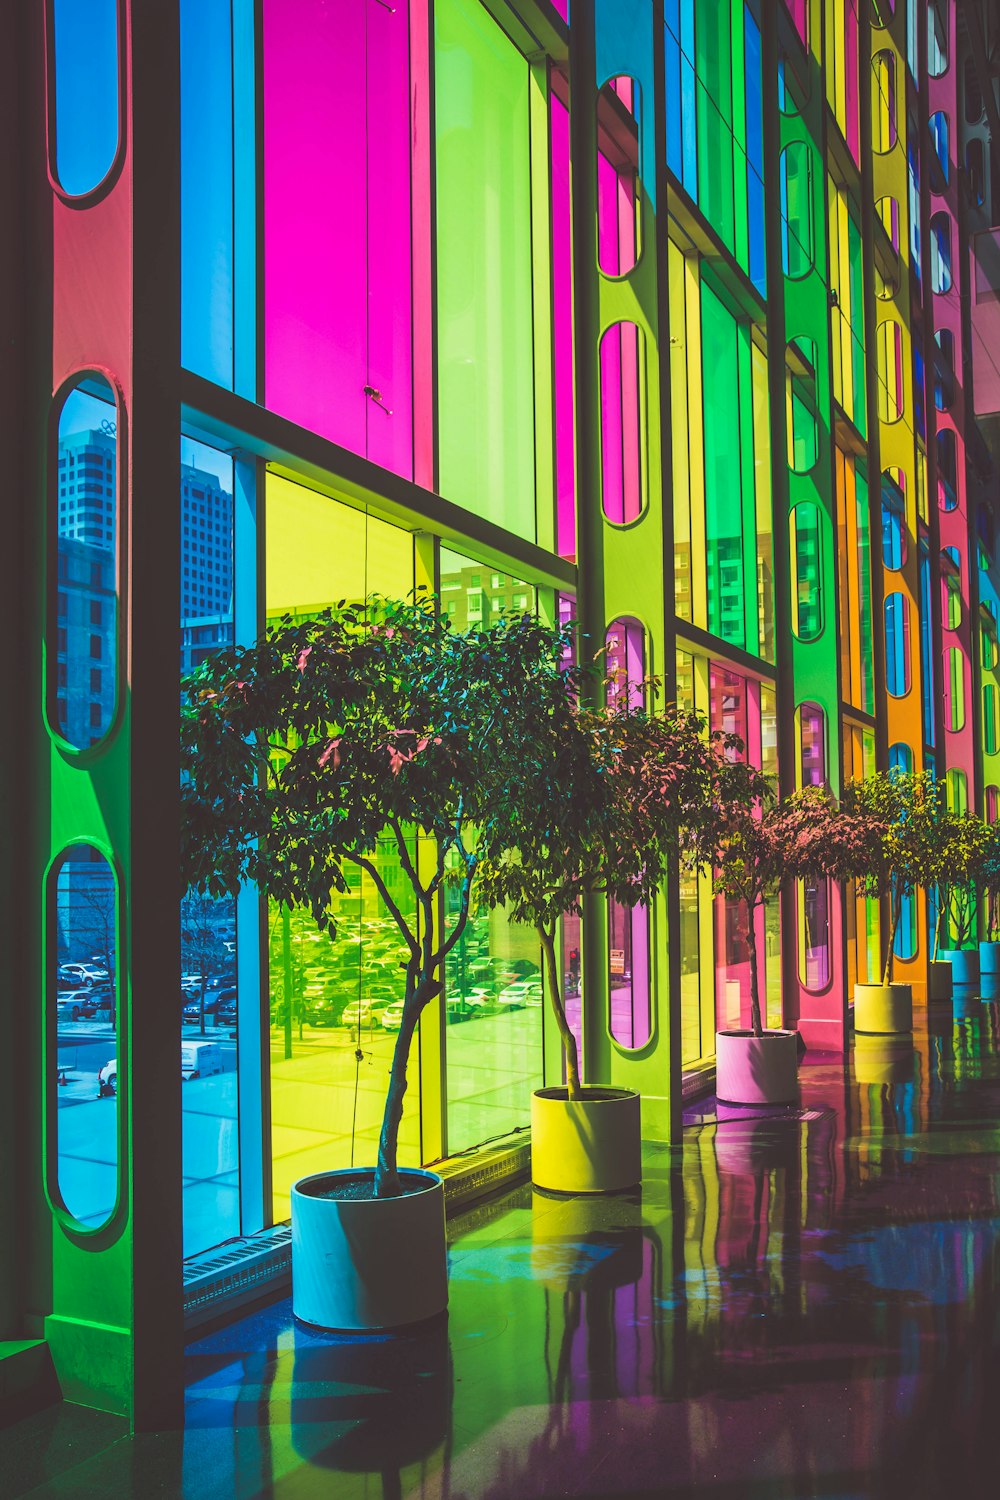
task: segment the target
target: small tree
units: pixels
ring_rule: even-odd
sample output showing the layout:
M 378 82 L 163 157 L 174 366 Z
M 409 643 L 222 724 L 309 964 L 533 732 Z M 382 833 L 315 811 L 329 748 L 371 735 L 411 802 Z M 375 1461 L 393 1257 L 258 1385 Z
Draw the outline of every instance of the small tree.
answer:
M 986 824 L 987 836 L 980 873 L 981 889 L 986 901 L 986 923 L 987 937 L 989 941 L 997 941 L 1000 934 L 1000 823 Z
M 846 786 L 841 806 L 848 816 L 843 825 L 843 838 L 837 843 L 836 858 L 841 878 L 854 879 L 859 895 L 888 902 L 890 913 L 889 929 L 883 948 L 883 985 L 892 981 L 895 943 L 904 898 L 919 884 L 932 880 L 936 867 L 939 811 L 938 788 L 929 773 L 890 769 Z
M 788 879 L 828 874 L 833 861 L 832 830 L 835 809 L 826 790 L 809 785 L 779 804 L 767 777 L 742 759 L 728 760 L 721 774 L 717 811 L 718 825 L 713 863 L 715 893 L 742 902 L 746 916 L 750 979 L 751 1024 L 755 1038 L 763 1035 L 755 913 L 764 902 L 776 896 Z
M 942 937 L 947 940 L 949 929 L 954 932 L 956 948 L 962 949 L 972 936 L 976 918 L 978 891 L 986 876 L 993 838 L 992 830 L 973 814 L 944 812 L 938 818 L 929 864 L 927 883 L 937 885 L 938 901 L 933 956 L 937 959 Z
M 671 857 L 694 857 L 709 825 L 719 759 L 717 744 L 706 736 L 703 718 L 670 707 L 662 716 L 623 707 L 616 710 L 581 710 L 570 727 L 552 720 L 526 752 L 522 772 L 509 786 L 505 820 L 497 847 L 490 849 L 479 871 L 478 893 L 485 906 L 508 905 L 515 920 L 534 926 L 542 948 L 548 995 L 563 1046 L 569 1099 L 580 1097 L 581 1083 L 577 1042 L 565 1014 L 562 967 L 555 951 L 560 917 L 581 912 L 585 895 L 600 894 L 629 907 L 649 903 L 662 883 Z
M 200 666 L 185 685 L 182 713 L 182 872 L 185 883 L 216 896 L 235 893 L 246 879 L 287 908 L 306 907 L 321 930 L 332 928 L 331 891 L 347 892 L 346 864 L 367 871 L 407 947 L 402 1023 L 396 1036 L 375 1170 L 376 1196 L 398 1195 L 397 1144 L 411 1044 L 422 1010 L 441 991 L 440 966 L 465 929 L 481 841 L 497 847 L 508 785 L 536 736 L 572 727 L 571 682 L 560 670 L 566 636 L 526 615 L 502 618 L 484 630 L 453 631 L 429 598 L 412 603 L 378 601 L 365 610 L 339 606 L 303 622 L 283 617 L 255 647 L 222 650 Z M 404 913 L 385 881 L 374 853 L 384 838 L 393 843 L 403 877 L 414 891 L 413 915 Z M 439 896 L 451 855 L 459 857 L 460 883 L 447 932 L 438 923 Z M 424 835 L 429 858 L 414 857 L 413 831 Z

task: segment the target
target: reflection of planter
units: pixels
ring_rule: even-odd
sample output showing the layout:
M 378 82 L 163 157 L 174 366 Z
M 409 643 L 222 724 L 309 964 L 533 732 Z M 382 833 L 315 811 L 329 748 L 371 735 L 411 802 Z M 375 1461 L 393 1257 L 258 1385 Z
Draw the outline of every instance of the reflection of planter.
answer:
M 978 985 L 980 974 L 980 957 L 978 949 L 963 949 L 959 950 L 940 950 L 940 958 L 951 963 L 953 986 Z
M 718 1099 L 728 1103 L 750 1105 L 795 1103 L 798 1097 L 798 1040 L 796 1031 L 766 1031 L 758 1039 L 752 1031 L 733 1030 L 716 1032 L 716 1092 Z
M 622 1287 L 636 1282 L 642 1273 L 643 1259 L 642 1204 L 639 1190 L 608 1197 L 596 1194 L 571 1196 L 554 1195 L 532 1188 L 531 1267 L 533 1279 L 561 1291 Z
M 781 1111 L 770 1114 L 748 1114 L 745 1106 L 736 1107 L 717 1102 L 717 1123 L 714 1145 L 717 1167 L 722 1174 L 754 1176 L 779 1168 L 794 1170 L 800 1165 L 801 1136 L 797 1118 Z
M 928 964 L 927 995 L 928 1001 L 941 1001 L 950 999 L 952 994 L 952 970 L 950 961 L 939 960 L 930 960 Z
M 551 1087 L 535 1091 L 532 1096 L 531 1119 L 532 1143 L 532 1182 L 539 1188 L 568 1193 L 593 1193 L 612 1192 L 633 1187 L 642 1182 L 640 1096 L 631 1090 L 584 1086 L 579 1099 L 569 1101 L 565 1087 Z
M 1000 977 L 1000 942 L 990 941 L 982 941 L 979 945 L 980 969 L 980 976 L 995 976 Z
M 1000 1000 L 1000 973 L 981 973 L 979 992 L 981 1000 L 989 1002 Z
M 855 1040 L 854 1060 L 855 1076 L 858 1083 L 867 1085 L 910 1081 L 914 1072 L 914 1049 L 910 1036 L 877 1035 L 858 1033 Z
M 978 991 L 980 987 L 978 985 L 974 991 L 970 986 L 954 994 L 952 1005 L 952 1014 L 954 1021 L 965 1020 L 981 1016 L 982 999 Z
M 912 1032 L 912 992 L 910 983 L 892 983 L 887 985 L 868 985 L 856 984 L 854 991 L 854 1024 L 856 1033 L 879 1034 L 899 1034 Z
M 446 1320 L 439 1319 L 415 1332 L 388 1337 L 336 1339 L 296 1325 L 294 1369 L 291 1390 L 291 1427 L 294 1450 L 312 1465 L 346 1472 L 391 1474 L 429 1457 L 446 1438 L 452 1398 L 451 1357 Z
M 403 1327 L 439 1314 L 447 1307 L 447 1265 L 443 1183 L 434 1173 L 405 1169 L 399 1175 L 410 1190 L 397 1197 L 377 1199 L 335 1195 L 372 1179 L 372 1169 L 356 1169 L 312 1175 L 295 1183 L 291 1191 L 293 1312 L 302 1321 L 325 1328 L 344 1330 L 371 1330 Z

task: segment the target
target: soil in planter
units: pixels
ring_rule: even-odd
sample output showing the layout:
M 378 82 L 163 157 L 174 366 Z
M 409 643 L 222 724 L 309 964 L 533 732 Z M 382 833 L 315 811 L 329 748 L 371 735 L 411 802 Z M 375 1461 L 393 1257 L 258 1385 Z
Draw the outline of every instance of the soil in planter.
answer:
M 584 1085 L 579 1099 L 573 1102 L 588 1102 L 619 1101 L 628 1096 L 630 1091 L 617 1088 L 602 1088 L 598 1086 Z M 564 1086 L 553 1086 L 537 1090 L 537 1095 L 547 1100 L 569 1101 L 568 1089 Z
M 351 1175 L 339 1174 L 334 1180 L 324 1178 L 317 1182 L 297 1185 L 297 1190 L 305 1196 L 334 1201 L 365 1201 L 374 1199 L 374 1171 L 364 1170 Z M 395 1197 L 409 1196 L 427 1191 L 431 1186 L 426 1177 L 409 1176 L 404 1170 L 399 1177 L 401 1190 Z

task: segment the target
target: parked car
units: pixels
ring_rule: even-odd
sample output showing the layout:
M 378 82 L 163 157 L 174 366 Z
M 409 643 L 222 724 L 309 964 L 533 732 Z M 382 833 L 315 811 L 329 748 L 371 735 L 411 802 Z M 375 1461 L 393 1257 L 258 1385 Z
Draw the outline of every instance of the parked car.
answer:
M 480 986 L 464 992 L 448 997 L 446 1001 L 446 1013 L 449 1021 L 459 1021 L 469 1019 L 492 1012 L 495 1008 L 494 999 L 490 991 Z
M 404 1006 L 403 1001 L 395 1001 L 385 1007 L 381 1014 L 381 1025 L 385 1031 L 397 1031 L 401 1028 Z
M 107 983 L 110 979 L 108 969 L 90 964 L 66 963 L 59 966 L 58 973 L 58 980 L 62 983 L 78 987 L 83 986 L 88 987 L 102 981 Z
M 92 1019 L 96 1014 L 98 1007 L 98 1000 L 91 989 L 86 988 L 57 994 L 57 1021 L 69 1020 L 74 1022 L 83 1019 Z
M 498 998 L 498 1005 L 512 1009 L 533 1006 L 540 1006 L 542 1002 L 542 987 L 540 979 L 521 979 L 507 985 L 501 992 Z
M 99 1098 L 117 1095 L 117 1059 L 112 1059 L 98 1072 Z
M 343 1009 L 339 1023 L 346 1028 L 359 1028 L 364 1031 L 380 1025 L 384 1009 L 375 1009 L 368 1001 L 363 1000 L 359 1006 L 357 1001 L 349 1002 Z
M 236 1020 L 236 999 L 237 993 L 234 986 L 210 995 L 207 991 L 204 1008 L 206 1017 L 212 1017 L 217 1024 L 233 1024 Z M 201 1006 L 200 997 L 188 997 L 182 1011 L 183 1022 L 200 1024 L 201 1014 Z

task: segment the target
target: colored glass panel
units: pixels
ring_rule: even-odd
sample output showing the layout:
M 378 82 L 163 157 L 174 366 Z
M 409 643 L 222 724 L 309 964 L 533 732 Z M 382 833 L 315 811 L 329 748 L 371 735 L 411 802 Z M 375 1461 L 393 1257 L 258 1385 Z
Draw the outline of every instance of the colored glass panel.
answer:
M 552 223 L 553 328 L 556 505 L 556 547 L 561 556 L 573 559 L 576 555 L 576 514 L 574 428 L 574 366 L 569 116 L 568 109 L 553 92 L 550 103 Z
M 905 493 L 905 475 L 898 469 L 891 472 L 885 472 L 882 477 L 882 557 L 884 567 L 893 570 L 900 570 L 907 560 L 907 527 Z
M 886 595 L 884 602 L 885 630 L 886 682 L 887 691 L 891 696 L 900 697 L 908 693 L 910 685 L 910 644 L 909 601 L 905 595 L 899 592 L 893 592 Z
M 389 7 L 332 0 L 264 0 L 263 17 L 265 398 L 268 406 L 311 430 L 408 478 L 413 476 L 413 342 L 411 244 L 410 106 L 408 3 Z
M 85 5 L 76 0 L 49 0 L 49 23 L 51 27 L 54 106 L 51 115 L 54 150 L 53 175 L 66 195 L 79 197 L 95 191 L 109 174 L 119 150 L 121 104 L 119 94 L 120 67 L 118 23 L 119 0 L 89 0 Z
M 271 1152 L 274 1220 L 288 1219 L 290 1183 L 313 1170 L 372 1163 L 384 1100 L 384 1084 L 395 1033 L 381 1025 L 382 1012 L 400 994 L 402 940 L 368 873 L 357 870 L 346 893 L 331 893 L 338 933 L 336 942 L 319 933 L 307 914 L 271 905 L 269 913 Z M 413 539 L 408 533 L 282 477 L 269 475 L 266 484 L 265 600 L 268 617 L 289 613 L 304 618 L 339 600 L 362 603 L 374 592 L 404 598 L 413 587 Z M 409 1061 L 407 1099 L 400 1135 L 400 1161 L 405 1165 L 420 1164 L 421 1088 L 418 1042 Z M 376 864 L 406 915 L 416 906 L 394 841 L 388 839 L 375 851 Z M 410 857 L 422 857 L 413 839 Z
M 807 642 L 818 639 L 823 629 L 821 534 L 818 509 L 813 502 L 801 502 L 792 509 L 789 518 L 789 535 L 791 576 L 792 628 L 799 641 Z
M 597 144 L 598 266 L 605 275 L 615 277 L 627 275 L 635 266 L 641 250 L 641 207 L 642 187 L 639 171 L 641 155 L 640 137 L 642 128 L 641 97 L 638 84 L 631 77 L 617 77 L 604 84 L 597 98 Z
M 125 1056 L 118 1031 L 119 939 L 119 897 L 116 876 L 104 853 L 88 843 L 71 845 L 54 863 L 47 882 L 50 970 L 47 978 L 49 1049 L 46 1070 L 50 1114 L 55 1126 L 55 1180 L 48 1183 L 52 1199 L 82 1228 L 93 1232 L 113 1217 L 119 1196 L 118 1055 Z
M 50 600 L 47 654 L 49 722 L 74 749 L 86 749 L 105 737 L 113 725 L 117 707 L 119 671 L 119 514 L 118 411 L 113 390 L 103 376 L 84 375 L 65 396 L 58 411 L 56 474 L 50 481 L 50 536 L 55 552 L 56 591 Z
M 779 159 L 779 181 L 781 200 L 782 258 L 784 274 L 792 280 L 800 279 L 812 269 L 815 253 L 812 193 L 812 166 L 811 149 L 807 141 L 794 141 L 784 148 Z
M 643 334 L 635 323 L 615 323 L 603 333 L 600 345 L 602 498 L 605 516 L 616 524 L 626 524 L 637 519 L 643 507 L 643 485 L 642 444 L 643 440 L 642 397 Z
M 708 629 L 722 639 L 741 646 L 745 645 L 745 590 L 743 515 L 738 477 L 741 473 L 741 407 L 739 326 L 716 295 L 702 283 L 702 346 L 706 564 Z
M 527 539 L 535 539 L 535 460 L 528 64 L 484 9 L 470 0 L 444 0 L 435 6 L 435 51 L 439 469 L 441 494 Z

